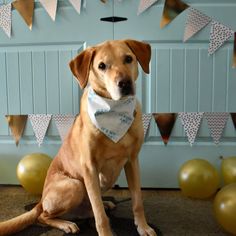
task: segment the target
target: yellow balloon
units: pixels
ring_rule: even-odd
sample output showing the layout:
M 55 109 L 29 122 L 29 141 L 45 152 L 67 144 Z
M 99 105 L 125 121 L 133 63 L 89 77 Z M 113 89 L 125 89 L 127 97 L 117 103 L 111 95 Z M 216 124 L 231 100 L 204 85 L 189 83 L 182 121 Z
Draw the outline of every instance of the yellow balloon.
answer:
M 217 193 L 213 203 L 214 211 L 215 216 L 217 220 L 224 229 L 230 233 L 236 235 L 236 183 L 232 183 L 224 187 Z
M 19 181 L 26 191 L 33 194 L 41 194 L 43 189 L 44 182 L 46 177 L 47 171 L 52 160 L 48 155 L 41 153 L 34 153 L 26 156 L 22 158 L 18 164 L 17 169 L 17 176 Z
M 178 176 L 179 184 L 180 188 L 185 196 L 202 199 L 210 197 L 217 191 L 219 184 L 219 177 L 217 171 L 214 166 L 211 165 L 208 161 L 201 159 L 192 159 L 194 160 L 190 160 L 183 164 L 179 171 Z
M 226 185 L 232 183 L 236 183 L 236 157 L 230 157 L 222 160 L 221 166 L 221 170 L 225 186 Z

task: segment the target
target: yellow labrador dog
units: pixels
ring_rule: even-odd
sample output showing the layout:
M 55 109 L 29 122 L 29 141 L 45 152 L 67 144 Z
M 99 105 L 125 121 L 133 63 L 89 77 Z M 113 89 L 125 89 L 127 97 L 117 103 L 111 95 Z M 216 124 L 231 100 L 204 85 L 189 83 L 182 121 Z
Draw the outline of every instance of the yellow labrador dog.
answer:
M 70 68 L 77 79 L 81 88 L 86 88 L 82 96 L 80 114 L 76 119 L 69 133 L 48 171 L 41 200 L 32 210 L 17 217 L 4 222 L 0 223 L 0 235 L 5 235 L 17 232 L 37 221 L 57 228 L 69 233 L 79 233 L 79 228 L 75 223 L 65 220 L 65 216 L 72 212 L 78 216 L 94 215 L 98 236 L 112 236 L 109 220 L 105 212 L 101 194 L 113 186 L 122 168 L 124 167 L 131 195 L 135 224 L 140 235 L 155 236 L 155 232 L 147 223 L 144 212 L 141 194 L 140 183 L 138 156 L 144 138 L 140 105 L 135 98 L 135 84 L 138 74 L 138 62 L 144 71 L 149 74 L 149 65 L 151 54 L 150 45 L 134 40 L 115 40 L 105 42 L 94 47 L 86 49 L 70 62 Z

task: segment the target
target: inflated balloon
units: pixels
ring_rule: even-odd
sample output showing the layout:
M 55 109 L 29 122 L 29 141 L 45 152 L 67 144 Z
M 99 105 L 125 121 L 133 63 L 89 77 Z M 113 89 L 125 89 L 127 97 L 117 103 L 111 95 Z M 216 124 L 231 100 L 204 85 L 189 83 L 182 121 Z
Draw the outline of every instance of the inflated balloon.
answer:
M 232 183 L 236 183 L 236 157 L 230 157 L 222 160 L 221 167 L 222 175 L 224 182 L 225 185 Z
M 192 159 L 194 160 L 190 160 L 183 164 L 179 171 L 179 175 L 178 177 L 179 181 L 179 185 L 184 195 L 190 197 L 202 199 L 207 198 L 211 196 L 216 192 L 219 185 L 219 177 L 217 171 L 208 161 L 201 159 Z
M 47 171 L 52 160 L 48 155 L 41 153 L 34 153 L 26 156 L 22 158 L 18 164 L 17 169 L 17 175 L 18 179 L 21 184 L 25 189 L 27 191 L 33 194 L 41 194 L 43 189 L 44 182 L 46 177 Z
M 236 235 L 236 183 L 232 183 L 222 188 L 216 195 L 213 206 L 214 208 L 214 213 L 217 220 L 222 227 L 227 231 L 234 235 Z

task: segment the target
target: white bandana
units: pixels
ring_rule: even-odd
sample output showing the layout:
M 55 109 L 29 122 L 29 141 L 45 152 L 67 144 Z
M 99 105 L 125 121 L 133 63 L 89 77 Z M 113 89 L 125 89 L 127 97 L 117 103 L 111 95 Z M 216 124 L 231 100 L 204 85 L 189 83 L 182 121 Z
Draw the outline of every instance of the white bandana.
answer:
M 124 136 L 132 124 L 134 117 L 134 112 L 136 104 L 136 98 L 133 96 L 129 96 L 126 98 L 121 100 L 115 101 L 111 99 L 104 98 L 96 94 L 90 86 L 88 89 L 88 113 L 91 120 L 94 125 L 109 138 L 116 143 Z

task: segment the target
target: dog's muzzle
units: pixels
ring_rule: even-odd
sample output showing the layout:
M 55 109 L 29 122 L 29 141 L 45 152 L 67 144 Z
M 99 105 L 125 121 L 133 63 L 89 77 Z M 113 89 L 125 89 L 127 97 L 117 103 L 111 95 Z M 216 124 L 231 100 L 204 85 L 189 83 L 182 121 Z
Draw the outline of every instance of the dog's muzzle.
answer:
M 118 83 L 118 86 L 121 94 L 122 96 L 133 95 L 134 95 L 134 90 L 133 85 L 131 80 L 123 79 L 124 80 L 120 80 Z

